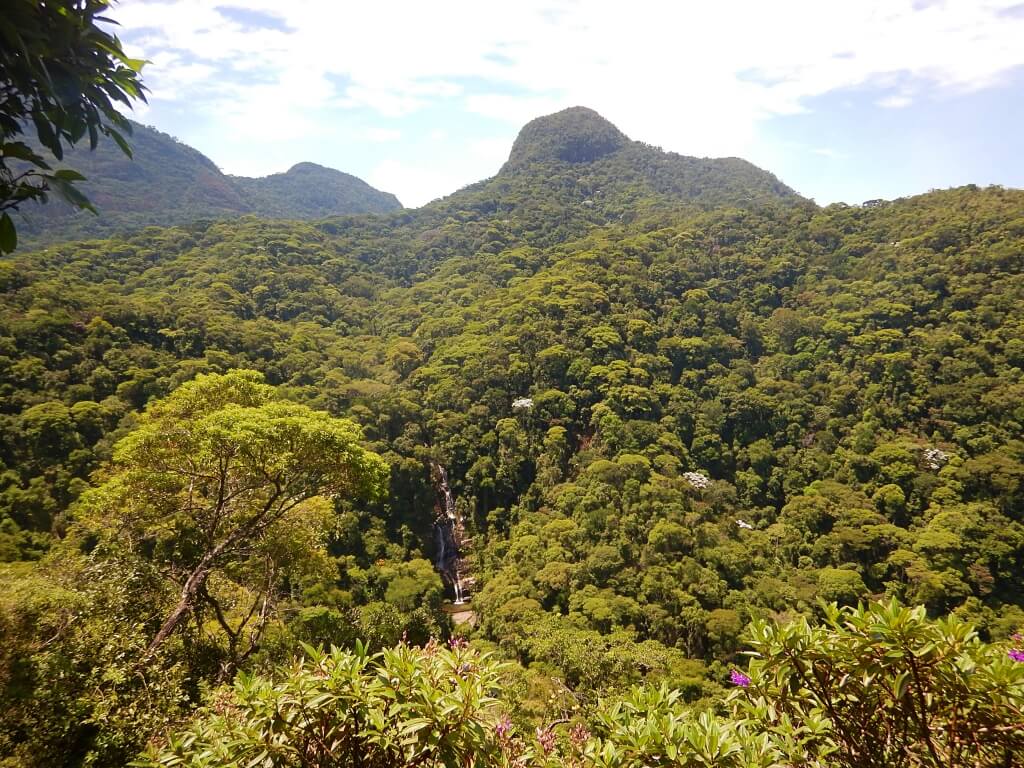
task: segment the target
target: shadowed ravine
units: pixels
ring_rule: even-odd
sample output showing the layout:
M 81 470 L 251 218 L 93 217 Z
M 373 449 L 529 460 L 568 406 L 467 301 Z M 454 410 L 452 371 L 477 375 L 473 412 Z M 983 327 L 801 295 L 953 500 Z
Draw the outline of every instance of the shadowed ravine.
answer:
M 463 555 L 470 543 L 465 531 L 461 518 L 456 509 L 455 500 L 449 485 L 447 473 L 444 467 L 438 463 L 434 463 L 432 467 L 437 496 L 435 507 L 435 540 L 436 548 L 435 565 L 446 587 L 450 587 L 453 599 L 453 605 L 460 606 L 466 603 L 471 593 L 473 582 Z

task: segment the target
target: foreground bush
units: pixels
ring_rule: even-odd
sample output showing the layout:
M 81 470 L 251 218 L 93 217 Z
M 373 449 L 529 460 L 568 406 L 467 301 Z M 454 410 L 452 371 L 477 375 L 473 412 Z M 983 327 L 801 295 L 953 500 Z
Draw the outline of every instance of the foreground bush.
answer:
M 623 700 L 601 705 L 593 723 L 557 723 L 522 734 L 501 709 L 501 665 L 457 642 L 450 650 L 431 643 L 421 649 L 404 646 L 370 657 L 360 645 L 353 651 L 313 652 L 275 680 L 241 677 L 233 692 L 223 692 L 194 727 L 148 755 L 141 766 L 301 766 L 305 768 L 357 765 L 367 768 L 410 766 L 593 766 L 597 768 L 639 768 L 643 766 L 699 766 L 721 768 L 770 768 L 780 766 L 908 767 L 1015 766 L 1024 748 L 1024 649 L 982 643 L 969 625 L 956 619 L 929 620 L 922 608 L 908 609 L 893 602 L 856 609 L 827 608 L 824 623 L 814 627 L 804 620 L 781 626 L 759 621 L 747 631 L 753 660 L 748 671 L 732 670 L 733 691 L 721 705 L 725 715 L 693 710 L 667 689 L 636 688 Z
M 371 657 L 360 643 L 353 652 L 334 649 L 327 654 L 307 647 L 308 657 L 289 667 L 277 681 L 240 674 L 232 691 L 217 696 L 205 716 L 190 731 L 172 739 L 161 753 L 152 753 L 142 764 L 170 766 L 360 766 L 367 768 L 413 765 L 424 766 L 488 764 L 500 750 L 498 701 L 501 666 L 458 643 L 450 650 L 431 643 L 421 649 L 402 645 Z
M 892 602 L 857 610 L 828 607 L 824 623 L 812 627 L 805 618 L 781 627 L 756 622 L 747 633 L 754 652 L 748 676 L 740 676 L 747 693 L 734 699 L 737 712 L 781 742 L 796 744 L 836 766 L 1008 766 L 1024 764 L 1024 656 L 1019 648 L 981 643 L 972 626 L 955 618 L 928 621 L 923 607 L 911 609 Z

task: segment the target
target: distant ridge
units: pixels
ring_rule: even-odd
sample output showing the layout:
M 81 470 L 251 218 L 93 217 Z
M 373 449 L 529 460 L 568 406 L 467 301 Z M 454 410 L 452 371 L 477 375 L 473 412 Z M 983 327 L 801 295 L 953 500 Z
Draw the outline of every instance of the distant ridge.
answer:
M 424 208 L 438 211 L 467 209 L 508 213 L 530 210 L 562 211 L 543 226 L 557 231 L 571 218 L 574 229 L 631 216 L 652 206 L 686 204 L 706 209 L 785 202 L 808 202 L 772 174 L 740 158 L 697 158 L 666 151 L 630 138 L 593 109 L 577 106 L 531 120 L 521 129 L 504 164 L 496 176 L 471 185 Z M 19 228 L 26 247 L 124 232 L 152 225 L 164 226 L 250 214 L 269 219 L 323 219 L 340 215 L 389 213 L 403 208 L 397 198 L 351 175 L 308 162 L 298 163 L 287 171 L 260 178 L 225 175 L 200 152 L 155 129 L 136 124 L 133 136 L 134 161 L 122 156 L 113 144 L 103 144 L 95 151 L 68 152 L 68 163 L 89 179 L 81 186 L 101 211 L 99 217 L 56 203 L 26 208 Z
M 772 174 L 740 158 L 697 158 L 670 152 L 630 139 L 609 121 L 592 109 L 578 106 L 532 120 L 522 128 L 514 143 L 508 160 L 499 172 L 499 177 L 521 174 L 549 174 L 564 171 L 606 175 L 614 187 L 640 184 L 653 193 L 676 199 L 714 205 L 731 204 L 760 199 L 804 200 Z
M 377 190 L 358 177 L 310 162 L 302 162 L 291 167 L 288 171 L 259 178 L 232 176 L 228 177 L 244 194 L 258 215 L 279 218 L 318 218 L 345 213 L 385 213 L 403 207 L 395 195 Z
M 52 200 L 44 206 L 23 207 L 19 229 L 25 242 L 38 244 L 107 235 L 153 225 L 181 225 L 200 219 L 230 218 L 250 214 L 268 218 L 309 219 L 348 214 L 384 213 L 402 208 L 396 196 L 376 189 L 355 176 L 311 163 L 299 163 L 284 173 L 258 178 L 225 175 L 215 163 L 197 150 L 153 128 L 133 123 L 133 158 L 127 158 L 110 142 L 102 142 L 95 151 L 73 149 L 65 153 L 65 164 L 81 172 L 88 180 L 80 185 L 99 210 L 98 217 Z

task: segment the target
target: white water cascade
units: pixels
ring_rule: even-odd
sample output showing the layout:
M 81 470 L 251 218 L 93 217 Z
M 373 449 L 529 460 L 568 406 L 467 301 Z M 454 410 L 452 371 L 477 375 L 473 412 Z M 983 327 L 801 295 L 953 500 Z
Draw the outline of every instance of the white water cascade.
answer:
M 449 485 L 447 473 L 442 465 L 434 462 L 433 467 L 438 495 L 437 512 L 435 522 L 435 535 L 437 551 L 435 565 L 445 582 L 451 585 L 454 595 L 454 605 L 463 605 L 466 601 L 468 589 L 472 582 L 466 575 L 466 565 L 461 553 L 468 543 L 461 520 L 456 509 L 455 500 Z

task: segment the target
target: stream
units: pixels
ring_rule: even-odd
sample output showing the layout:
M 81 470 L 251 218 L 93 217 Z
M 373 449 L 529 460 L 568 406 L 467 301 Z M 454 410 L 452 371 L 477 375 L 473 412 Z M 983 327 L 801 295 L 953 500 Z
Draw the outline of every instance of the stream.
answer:
M 469 544 L 461 518 L 457 511 L 454 497 L 449 484 L 446 469 L 437 462 L 432 465 L 437 497 L 435 513 L 434 533 L 436 548 L 435 566 L 440 574 L 445 585 L 451 588 L 454 597 L 453 606 L 460 606 L 466 603 L 473 583 L 463 555 Z

